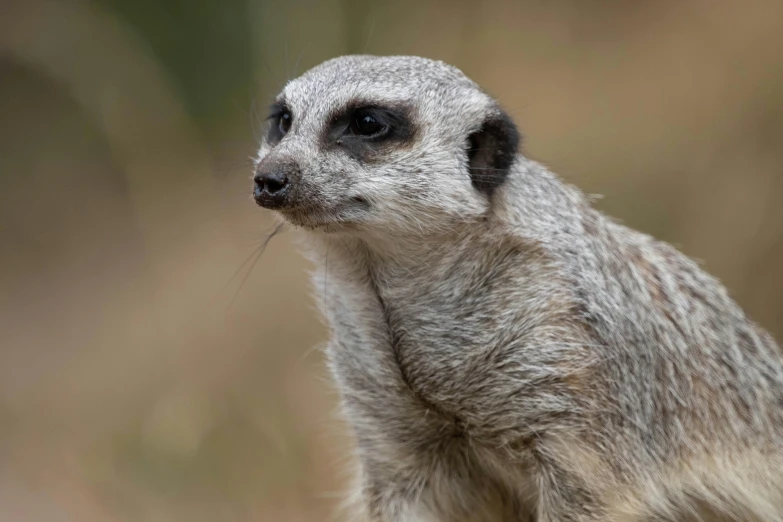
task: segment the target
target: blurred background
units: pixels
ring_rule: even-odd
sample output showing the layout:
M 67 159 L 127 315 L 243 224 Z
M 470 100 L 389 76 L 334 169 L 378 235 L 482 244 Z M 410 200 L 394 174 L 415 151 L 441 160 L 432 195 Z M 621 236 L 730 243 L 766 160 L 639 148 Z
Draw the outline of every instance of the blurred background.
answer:
M 334 0 L 110 0 L 88 1 L 1 0 L 0 5 L 0 521 L 327 521 L 345 483 L 350 441 L 335 412 L 336 399 L 318 349 L 326 334 L 309 296 L 307 265 L 295 251 L 293 231 L 278 235 L 252 264 L 274 221 L 250 200 L 250 166 L 270 100 L 288 79 L 330 57 L 346 53 L 419 54 L 456 64 L 502 101 L 526 135 L 525 151 L 589 193 L 604 195 L 598 205 L 626 223 L 674 243 L 722 279 L 747 312 L 782 340 L 783 326 L 783 1 L 722 2 L 711 0 L 550 0 L 465 2 Z

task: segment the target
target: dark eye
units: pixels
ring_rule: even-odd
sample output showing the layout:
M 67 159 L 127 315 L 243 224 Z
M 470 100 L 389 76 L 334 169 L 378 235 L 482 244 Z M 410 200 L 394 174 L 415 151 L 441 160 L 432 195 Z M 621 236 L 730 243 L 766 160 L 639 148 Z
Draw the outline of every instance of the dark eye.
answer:
M 285 135 L 289 130 L 291 126 L 292 121 L 292 117 L 289 111 L 285 110 L 278 115 L 277 127 L 281 135 Z
M 352 134 L 359 136 L 376 136 L 385 132 L 387 128 L 383 123 L 379 122 L 377 118 L 367 111 L 360 110 L 356 112 L 352 119 L 349 127 Z

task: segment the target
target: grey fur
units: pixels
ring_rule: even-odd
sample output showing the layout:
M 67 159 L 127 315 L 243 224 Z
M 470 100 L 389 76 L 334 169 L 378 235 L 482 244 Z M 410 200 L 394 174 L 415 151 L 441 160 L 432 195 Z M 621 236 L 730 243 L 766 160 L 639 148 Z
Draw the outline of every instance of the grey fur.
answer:
M 328 61 L 287 84 L 279 98 L 293 111 L 293 127 L 278 145 L 261 144 L 257 165 L 297 163 L 293 208 L 280 211 L 285 219 L 304 230 L 308 253 L 317 264 L 316 285 L 333 335 L 327 351 L 345 414 L 356 435 L 361 481 L 359 492 L 362 515 L 373 522 L 503 520 L 513 521 L 678 520 L 708 512 L 725 520 L 783 520 L 783 355 L 773 339 L 745 316 L 720 283 L 669 245 L 618 224 L 591 208 L 585 196 L 533 161 L 518 155 L 502 184 L 489 195 L 474 188 L 467 167 L 466 140 L 489 116 L 502 114 L 498 104 L 458 70 L 443 63 L 415 57 L 347 56 Z M 323 143 L 323 132 L 330 115 L 355 102 L 412 104 L 417 132 L 413 145 L 383 149 L 373 161 L 361 161 Z M 358 196 L 369 205 L 351 206 Z

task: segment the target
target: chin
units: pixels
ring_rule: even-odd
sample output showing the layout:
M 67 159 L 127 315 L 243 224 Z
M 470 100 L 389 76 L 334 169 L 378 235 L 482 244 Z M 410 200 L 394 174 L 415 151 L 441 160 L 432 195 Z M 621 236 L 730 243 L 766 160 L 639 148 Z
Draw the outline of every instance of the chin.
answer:
M 357 230 L 360 224 L 346 216 L 329 212 L 298 209 L 293 209 L 280 212 L 285 221 L 294 226 L 314 231 L 329 233 L 345 232 L 351 230 Z

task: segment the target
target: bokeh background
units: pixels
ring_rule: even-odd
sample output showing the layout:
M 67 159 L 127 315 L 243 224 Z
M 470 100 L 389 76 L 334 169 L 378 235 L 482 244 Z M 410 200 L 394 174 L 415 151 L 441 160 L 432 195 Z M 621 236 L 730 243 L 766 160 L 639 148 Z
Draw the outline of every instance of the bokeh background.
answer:
M 318 349 L 326 334 L 309 296 L 308 266 L 295 251 L 293 231 L 276 236 L 254 265 L 254 257 L 274 222 L 250 200 L 250 163 L 270 100 L 287 79 L 328 58 L 345 53 L 420 54 L 460 66 L 506 106 L 526 135 L 525 151 L 589 193 L 605 195 L 598 205 L 625 222 L 676 244 L 722 279 L 747 311 L 781 340 L 783 330 L 783 1 L 551 0 L 471 2 L 332 0 L 110 0 L 88 1 L 1 0 L 0 5 L 0 521 L 327 521 L 345 483 L 350 441 L 335 412 L 336 398 Z

